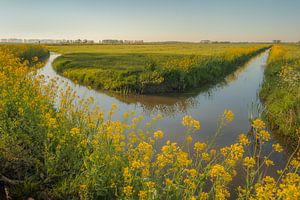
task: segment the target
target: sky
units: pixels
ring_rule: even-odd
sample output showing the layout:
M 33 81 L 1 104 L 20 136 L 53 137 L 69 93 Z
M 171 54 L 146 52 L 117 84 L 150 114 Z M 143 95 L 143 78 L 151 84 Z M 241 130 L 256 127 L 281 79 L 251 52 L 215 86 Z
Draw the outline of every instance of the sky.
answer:
M 47 39 L 90 39 L 94 40 L 111 39 L 120 39 L 152 41 L 188 41 L 195 42 L 203 40 L 234 41 L 252 41 L 262 42 L 276 39 L 286 41 L 300 41 L 300 0 L 105 0 L 0 0 L 0 38 Z

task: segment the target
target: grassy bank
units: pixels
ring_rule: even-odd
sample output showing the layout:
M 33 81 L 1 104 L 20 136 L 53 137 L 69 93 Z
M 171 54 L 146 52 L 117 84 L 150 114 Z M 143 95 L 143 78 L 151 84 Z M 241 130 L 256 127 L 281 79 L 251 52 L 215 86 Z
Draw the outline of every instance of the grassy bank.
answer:
M 48 47 L 53 50 L 64 54 L 54 61 L 54 68 L 60 73 L 74 81 L 91 87 L 97 89 L 109 90 L 122 93 L 148 93 L 179 92 L 184 91 L 220 80 L 254 56 L 266 49 L 268 45 L 242 44 L 166 44 L 162 45 L 104 45 L 58 46 Z
M 94 99 L 78 100 L 76 93 L 68 88 L 64 91 L 58 92 L 55 81 L 51 81 L 46 85 L 42 76 L 36 76 L 35 72 L 36 66 L 29 66 L 29 62 L 24 62 L 15 54 L 6 49 L 0 49 L 0 194 L 1 199 L 6 199 L 8 195 L 14 199 L 26 199 L 30 197 L 37 199 L 185 199 L 227 199 L 234 195 L 229 193 L 229 187 L 235 180 L 238 168 L 240 169 L 239 176 L 243 181 L 233 190 L 239 199 L 263 199 L 267 196 L 274 199 L 300 199 L 300 178 L 299 174 L 300 162 L 300 156 L 291 159 L 285 168 L 278 172 L 278 179 L 266 175 L 275 163 L 270 158 L 271 154 L 276 154 L 282 151 L 282 147 L 278 144 L 273 145 L 273 150 L 266 155 L 262 155 L 263 149 L 270 138 L 263 121 L 256 119 L 252 122 L 253 131 L 251 136 L 241 135 L 234 144 L 219 149 L 215 149 L 212 141 L 194 141 L 192 136 L 202 128 L 200 122 L 190 116 L 183 117 L 181 124 L 186 127 L 185 140 L 180 144 L 169 141 L 162 142 L 165 133 L 155 128 L 155 123 L 162 117 L 158 115 L 148 122 L 144 122 L 143 116 L 135 116 L 134 113 L 126 112 L 122 121 L 112 120 L 114 113 L 119 112 L 117 105 L 112 105 L 111 111 L 106 114 L 98 110 L 88 110 Z M 235 115 L 227 109 L 220 117 L 217 131 L 214 137 L 218 137 L 223 127 L 229 126 Z M 58 108 L 54 108 L 54 99 L 58 94 L 61 99 Z
M 300 136 L 300 45 L 277 45 L 272 48 L 265 73 L 265 80 L 260 95 L 266 106 L 266 114 L 272 127 L 279 130 L 283 134 L 289 136 L 297 141 Z

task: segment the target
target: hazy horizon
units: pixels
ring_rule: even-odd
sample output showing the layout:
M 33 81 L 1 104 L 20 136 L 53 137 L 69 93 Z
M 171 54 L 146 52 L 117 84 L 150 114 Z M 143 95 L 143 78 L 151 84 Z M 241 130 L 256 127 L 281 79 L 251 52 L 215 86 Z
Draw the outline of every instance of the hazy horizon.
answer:
M 77 0 L 45 1 L 29 0 L 25 1 L 17 0 L 0 0 L 0 23 L 1 29 L 0 38 L 41 39 L 89 39 L 97 41 L 105 39 L 140 40 L 147 42 L 172 41 L 198 42 L 202 40 L 242 42 L 269 42 L 275 39 L 290 42 L 300 41 L 300 27 L 298 23 L 300 19 L 300 1 L 294 0 L 254 0 L 250 1 L 236 0 L 197 0 L 188 0 L 184 1 L 170 0 L 161 1 L 155 0 L 149 1 L 133 0 L 123 1 L 119 0 L 105 1 L 88 0 L 84 1 Z

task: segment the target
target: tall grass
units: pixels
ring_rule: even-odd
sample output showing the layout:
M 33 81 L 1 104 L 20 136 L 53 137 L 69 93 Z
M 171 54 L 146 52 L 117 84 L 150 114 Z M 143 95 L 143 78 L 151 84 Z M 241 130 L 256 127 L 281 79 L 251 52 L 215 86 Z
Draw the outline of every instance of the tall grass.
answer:
M 278 172 L 278 179 L 266 175 L 266 170 L 276 164 L 268 157 L 274 153 L 280 153 L 284 149 L 278 144 L 273 145 L 273 150 L 266 156 L 262 155 L 262 150 L 270 138 L 270 134 L 266 131 L 265 123 L 259 119 L 253 119 L 251 137 L 241 134 L 234 144 L 215 150 L 213 141 L 194 141 L 193 136 L 201 127 L 200 122 L 190 116 L 185 116 L 182 120 L 182 125 L 186 127 L 185 140 L 180 144 L 169 141 L 162 143 L 163 132 L 155 128 L 155 123 L 162 117 L 158 115 L 149 122 L 143 123 L 143 116 L 135 116 L 133 112 L 126 112 L 122 121 L 113 120 L 114 113 L 118 111 L 118 105 L 112 105 L 110 112 L 104 113 L 97 109 L 91 111 L 88 106 L 93 103 L 93 99 L 79 100 L 75 92 L 68 87 L 65 91 L 58 91 L 55 80 L 45 83 L 42 76 L 36 76 L 35 67 L 29 67 L 28 62 L 24 62 L 8 49 L 0 51 L 0 119 L 0 192 L 1 198 L 11 197 L 15 199 L 22 199 L 30 197 L 37 199 L 226 199 L 230 198 L 229 186 L 237 175 L 236 169 L 241 165 L 243 170 L 242 176 L 244 181 L 235 189 L 238 199 L 300 199 L 300 178 L 299 174 L 300 160 L 299 154 L 290 159 L 285 168 Z M 216 137 L 222 134 L 222 127 L 229 126 L 234 117 L 234 113 L 227 109 L 220 117 Z M 59 107 L 55 110 L 53 100 L 59 94 L 61 98 Z
M 272 48 L 265 73 L 265 80 L 260 94 L 266 106 L 266 114 L 271 125 L 274 129 L 278 129 L 283 134 L 289 136 L 297 142 L 300 135 L 300 45 L 277 45 Z

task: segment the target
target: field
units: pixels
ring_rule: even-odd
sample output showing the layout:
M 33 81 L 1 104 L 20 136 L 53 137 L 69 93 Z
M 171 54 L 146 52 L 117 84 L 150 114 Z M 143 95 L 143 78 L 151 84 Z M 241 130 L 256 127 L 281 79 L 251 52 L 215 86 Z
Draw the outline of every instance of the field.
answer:
M 183 117 L 180 123 L 187 130 L 183 133 L 186 139 L 180 144 L 169 141 L 162 143 L 164 136 L 163 132 L 155 128 L 155 123 L 162 118 L 158 115 L 146 123 L 143 116 L 135 116 L 134 112 L 125 112 L 123 120 L 119 121 L 113 120 L 114 113 L 118 112 L 118 105 L 112 104 L 110 112 L 104 113 L 97 109 L 93 110 L 89 109 L 94 99 L 84 99 L 79 102 L 76 93 L 69 88 L 59 93 L 55 80 L 45 84 L 43 76 L 36 76 L 36 68 L 40 67 L 45 60 L 36 60 L 42 56 L 39 52 L 47 52 L 46 48 L 39 46 L 30 46 L 31 52 L 35 52 L 31 59 L 34 63 L 25 60 L 21 57 L 23 49 L 17 46 L 0 46 L 0 53 L 0 197 L 5 199 L 7 194 L 14 199 L 26 199 L 30 197 L 36 199 L 177 199 L 214 199 L 218 200 L 225 199 L 235 196 L 239 199 L 263 199 L 267 198 L 283 200 L 288 199 L 299 199 L 300 195 L 300 154 L 290 158 L 285 168 L 277 172 L 277 177 L 268 177 L 267 172 L 275 163 L 269 158 L 273 154 L 278 154 L 284 150 L 279 144 L 273 144 L 273 148 L 266 155 L 262 154 L 271 136 L 262 120 L 258 118 L 251 121 L 252 131 L 247 135 L 241 134 L 234 144 L 217 149 L 214 146 L 214 141 L 194 141 L 193 136 L 201 127 L 201 122 L 188 115 Z M 217 132 L 211 134 L 217 137 L 222 133 L 222 129 L 236 119 L 234 113 L 226 109 L 220 116 Z M 229 188 L 236 178 L 238 168 L 239 172 L 238 178 L 243 180 L 230 194 Z M 61 98 L 60 104 L 55 109 L 53 101 L 58 94 Z
M 266 108 L 266 114 L 273 128 L 278 130 L 282 133 L 292 138 L 297 141 L 300 136 L 300 45 L 277 45 L 272 48 L 268 62 L 267 68 L 265 72 L 265 81 L 260 95 L 264 101 Z
M 54 61 L 54 68 L 60 73 L 74 81 L 91 87 L 95 89 L 108 90 L 123 93 L 148 93 L 182 92 L 220 80 L 251 58 L 269 47 L 269 45 L 261 44 L 154 44 L 149 44 L 145 45 L 79 45 L 57 46 L 49 46 L 49 50 L 64 54 Z

